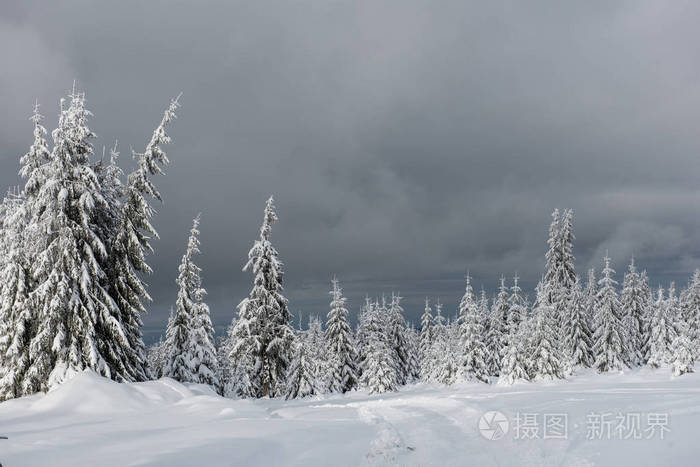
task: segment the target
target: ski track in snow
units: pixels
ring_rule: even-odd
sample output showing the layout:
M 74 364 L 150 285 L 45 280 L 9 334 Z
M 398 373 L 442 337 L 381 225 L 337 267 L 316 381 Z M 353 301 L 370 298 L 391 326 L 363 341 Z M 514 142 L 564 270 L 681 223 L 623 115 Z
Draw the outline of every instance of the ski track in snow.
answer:
M 695 434 L 700 423 L 700 375 L 693 374 L 673 379 L 666 370 L 641 369 L 622 374 L 597 375 L 587 371 L 566 381 L 517 385 L 512 387 L 487 386 L 480 383 L 461 383 L 448 388 L 424 384 L 412 385 L 395 394 L 369 395 L 364 391 L 296 400 L 236 400 L 221 398 L 204 385 L 183 385 L 170 379 L 134 384 L 117 384 L 91 373 L 81 374 L 50 393 L 0 403 L 0 436 L 0 462 L 4 466 L 163 466 L 294 465 L 375 466 L 379 465 L 434 466 L 536 466 L 651 465 L 696 466 L 700 451 Z M 587 437 L 586 416 L 590 413 L 668 413 L 670 430 L 664 439 L 647 440 L 591 439 Z M 515 439 L 514 420 L 517 413 L 566 413 L 568 417 L 568 439 Z M 477 429 L 480 416 L 491 409 L 505 413 L 511 428 L 501 440 L 487 440 Z

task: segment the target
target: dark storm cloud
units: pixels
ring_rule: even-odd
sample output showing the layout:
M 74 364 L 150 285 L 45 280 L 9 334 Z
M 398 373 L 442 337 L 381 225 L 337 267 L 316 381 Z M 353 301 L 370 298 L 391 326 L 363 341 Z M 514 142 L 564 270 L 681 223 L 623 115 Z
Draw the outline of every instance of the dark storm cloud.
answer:
M 591 2 L 576 4 L 557 2 L 470 3 L 466 2 L 64 2 L 3 2 L 0 11 L 0 139 L 0 184 L 17 184 L 17 160 L 32 141 L 28 115 L 36 97 L 52 128 L 59 100 L 75 79 L 86 92 L 100 147 L 119 139 L 124 168 L 130 168 L 129 147 L 142 148 L 170 98 L 183 91 L 181 117 L 171 126 L 170 168 L 157 182 L 165 200 L 155 221 L 162 237 L 151 260 L 156 273 L 148 279 L 155 300 L 146 319 L 147 329 L 160 329 L 175 295 L 174 278 L 192 216 L 202 210 L 202 265 L 216 323 L 229 323 L 235 305 L 247 292 L 250 278 L 240 270 L 261 221 L 264 199 L 274 193 L 281 218 L 272 235 L 286 264 L 291 309 L 325 313 L 328 282 L 333 273 L 341 277 L 356 312 L 365 293 L 399 290 L 407 297 L 409 316 L 419 314 L 423 295 L 441 296 L 452 314 L 467 269 L 491 291 L 500 275 L 518 271 L 529 288 L 541 274 L 550 211 L 556 206 L 575 209 L 577 267 L 581 272 L 598 265 L 608 249 L 620 274 L 633 254 L 656 283 L 685 279 L 698 264 L 700 239 L 697 126 L 700 119 L 700 52 L 697 28 L 700 6 L 693 2 Z

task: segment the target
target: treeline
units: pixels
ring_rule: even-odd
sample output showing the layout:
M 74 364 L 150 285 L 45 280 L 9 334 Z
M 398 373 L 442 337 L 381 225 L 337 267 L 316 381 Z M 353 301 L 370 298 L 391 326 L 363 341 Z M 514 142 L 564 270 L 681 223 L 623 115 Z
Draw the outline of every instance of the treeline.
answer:
M 483 290 L 477 297 L 469 277 L 456 313 L 447 316 L 438 300 L 433 307 L 427 299 L 418 330 L 406 322 L 399 295 L 364 301 L 356 330 L 351 328 L 347 303 L 338 280 L 332 280 L 326 325 L 312 317 L 307 330 L 294 331 L 283 287 L 283 265 L 271 241 L 272 225 L 278 220 L 272 196 L 266 203 L 260 233 L 249 252 L 245 270 L 253 274 L 250 295 L 241 301 L 226 335 L 216 339 L 196 258 L 199 253 L 199 216 L 195 218 L 177 276 L 178 294 L 167 325 L 166 338 L 146 351 L 141 334 L 142 318 L 149 297 L 143 277 L 152 271 L 145 260 L 157 232 L 150 222 L 153 211 L 149 201 L 161 198 L 151 179 L 168 161 L 162 146 L 170 141 L 164 129 L 175 116 L 178 100 L 172 101 L 143 153 L 133 153 L 137 166 L 124 181 L 115 145 L 108 158 L 95 159 L 84 94 L 73 91 L 61 106 L 50 149 L 37 107 L 33 114 L 34 142 L 20 161 L 24 187 L 9 193 L 0 207 L 0 401 L 45 390 L 88 368 L 116 381 L 140 381 L 167 376 L 183 382 L 208 384 L 229 397 L 298 397 L 365 388 L 374 393 L 398 390 L 400 386 L 418 381 L 452 384 L 459 381 L 507 384 L 522 381 L 564 378 L 582 368 L 593 368 L 602 373 L 640 366 L 669 367 L 675 376 L 692 371 L 700 348 L 700 271 L 696 271 L 686 289 L 677 294 L 674 284 L 653 294 L 645 271 L 639 272 L 632 259 L 620 289 L 607 254 L 598 281 L 591 269 L 584 284 L 575 271 L 573 249 L 573 211 L 554 211 L 549 233 L 545 270 L 531 304 L 514 277 L 510 288 L 503 277 L 497 292 L 492 298 Z
M 687 288 L 677 295 L 674 284 L 653 294 L 645 271 L 639 272 L 632 259 L 619 290 L 609 256 L 604 258 L 600 281 L 590 269 L 585 286 L 575 272 L 573 250 L 573 211 L 554 211 L 550 229 L 544 276 L 536 287 L 534 303 L 529 303 L 515 276 L 510 288 L 503 277 L 497 292 L 491 300 L 483 289 L 477 297 L 468 275 L 466 289 L 455 314 L 448 318 L 438 300 L 434 310 L 427 298 L 418 331 L 404 321 L 400 295 L 365 301 L 354 333 L 349 324 L 347 307 L 338 280 L 334 278 L 325 330 L 319 318 L 311 317 L 308 330 L 292 331 L 282 287 L 282 268 L 270 239 L 271 224 L 277 219 L 272 198 L 267 203 L 261 233 L 250 252 L 248 266 L 254 275 L 254 285 L 249 297 L 242 301 L 227 335 L 216 347 L 207 310 L 200 300 L 203 294 L 197 268 L 188 265 L 193 253 L 197 253 L 196 224 L 180 269 L 178 305 L 169 322 L 166 340 L 150 348 L 150 364 L 158 376 L 169 376 L 179 380 L 211 384 L 227 397 L 283 396 L 290 398 L 367 388 L 371 394 L 397 390 L 400 386 L 421 380 L 449 385 L 464 380 L 508 385 L 521 381 L 562 379 L 582 368 L 593 368 L 602 373 L 646 365 L 656 369 L 667 365 L 675 376 L 693 371 L 699 349 L 698 329 L 700 325 L 700 271 L 696 271 Z M 189 283 L 199 284 L 189 292 L 181 274 L 189 270 L 196 271 Z M 181 297 L 196 297 L 194 306 L 186 306 Z M 202 336 L 208 335 L 205 348 L 201 348 Z M 200 367 L 203 355 L 207 355 L 205 368 Z

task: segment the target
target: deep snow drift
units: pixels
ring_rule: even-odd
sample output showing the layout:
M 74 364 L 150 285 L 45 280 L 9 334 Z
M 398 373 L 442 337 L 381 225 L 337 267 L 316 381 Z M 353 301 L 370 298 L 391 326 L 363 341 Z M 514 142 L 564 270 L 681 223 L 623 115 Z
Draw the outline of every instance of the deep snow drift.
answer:
M 447 388 L 421 384 L 410 386 L 397 393 L 370 396 L 363 392 L 298 400 L 233 400 L 219 397 L 205 386 L 180 384 L 170 379 L 134 384 L 117 384 L 86 371 L 49 393 L 0 403 L 0 437 L 0 462 L 4 467 L 50 465 L 54 466 L 197 465 L 442 465 L 635 465 L 697 466 L 700 453 L 697 431 L 700 426 L 700 374 L 671 378 L 668 369 L 654 371 L 643 369 L 621 374 L 598 375 L 591 372 L 562 381 L 501 387 L 481 384 L 461 384 Z M 479 424 L 480 417 L 491 410 L 505 414 L 505 424 L 490 416 Z M 565 424 L 546 426 L 545 421 L 564 415 Z M 507 424 L 507 431 L 499 440 L 500 432 Z

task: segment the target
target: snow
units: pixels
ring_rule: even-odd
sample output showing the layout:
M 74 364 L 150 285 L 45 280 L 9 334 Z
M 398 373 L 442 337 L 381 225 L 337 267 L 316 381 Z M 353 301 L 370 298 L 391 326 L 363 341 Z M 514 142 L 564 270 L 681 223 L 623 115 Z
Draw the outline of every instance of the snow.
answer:
M 700 419 L 700 375 L 695 373 L 672 379 L 668 367 L 599 375 L 590 371 L 566 380 L 545 383 L 525 383 L 507 387 L 466 382 L 449 387 L 424 384 L 410 385 L 398 392 L 371 396 L 362 391 L 297 400 L 236 400 L 219 397 L 205 385 L 181 384 L 168 378 L 142 383 L 119 384 L 89 372 L 81 373 L 51 392 L 0 403 L 0 437 L 0 463 L 6 466 L 52 465 L 57 466 L 96 465 L 106 466 L 145 465 L 151 466 L 288 465 L 481 465 L 654 465 L 697 466 L 698 449 L 696 432 Z M 587 418 L 588 414 L 621 413 L 668 413 L 668 433 L 649 439 L 588 439 Z M 568 418 L 568 439 L 540 439 L 533 440 L 515 439 L 514 418 L 517 413 L 566 413 Z M 487 411 L 502 411 L 510 422 L 510 431 L 500 440 L 486 440 L 477 429 L 479 418 Z

